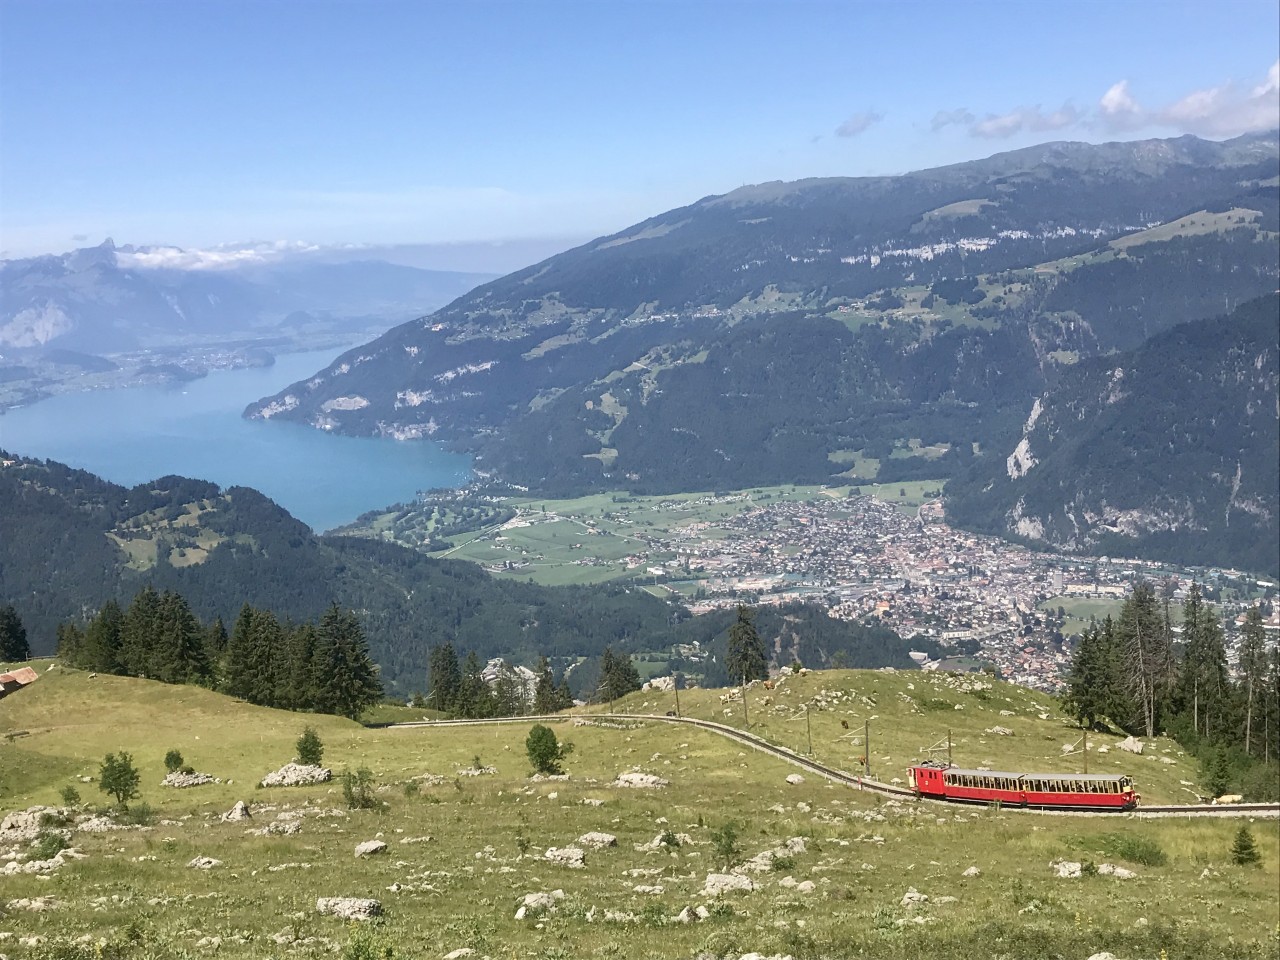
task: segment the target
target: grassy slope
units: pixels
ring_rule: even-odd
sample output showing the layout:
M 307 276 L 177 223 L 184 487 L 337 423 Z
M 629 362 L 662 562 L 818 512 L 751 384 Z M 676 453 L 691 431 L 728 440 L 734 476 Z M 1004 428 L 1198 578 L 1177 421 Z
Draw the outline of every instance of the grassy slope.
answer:
M 48 879 L 5 877 L 3 899 L 54 895 L 64 906 L 47 914 L 14 910 L 0 920 L 1 931 L 52 938 L 111 937 L 133 920 L 148 943 L 130 956 L 199 956 L 202 936 L 224 937 L 219 957 L 318 956 L 361 935 L 351 926 L 313 914 L 316 896 L 377 896 L 387 911 L 374 934 L 395 945 L 395 957 L 437 957 L 464 945 L 494 957 L 688 958 L 703 950 L 736 957 L 750 950 L 810 957 L 918 957 L 924 935 L 934 958 L 1084 956 L 1106 948 L 1123 957 L 1264 957 L 1276 948 L 1277 826 L 1254 824 L 1265 866 L 1249 871 L 1225 863 L 1235 823 L 1178 823 L 1031 817 L 972 808 L 893 806 L 813 779 L 793 787 L 783 779 L 795 769 L 702 731 L 641 723 L 629 730 L 558 724 L 559 735 L 574 742 L 569 782 L 530 783 L 523 751 L 524 725 L 465 728 L 371 730 L 343 721 L 250 708 L 209 692 L 55 671 L 0 706 L 0 726 L 31 735 L 1 746 L 0 791 L 6 810 L 51 800 L 72 775 L 93 774 L 106 750 L 130 749 L 144 773 L 143 797 L 169 821 L 150 831 L 77 836 L 75 844 L 90 855 Z M 215 817 L 239 798 L 257 805 L 340 806 L 337 787 L 258 791 L 248 784 L 290 757 L 297 733 L 307 721 L 318 727 L 334 769 L 365 764 L 386 784 L 387 811 L 307 819 L 297 836 L 255 837 Z M 730 818 L 744 824 L 740 843 L 747 856 L 799 835 L 809 847 L 782 871 L 757 875 L 762 890 L 727 898 L 733 914 L 686 926 L 664 922 L 687 905 L 703 903 L 702 880 L 715 861 L 709 833 Z M 1167 867 L 1136 866 L 1135 881 L 1053 879 L 1046 864 L 1055 857 L 1125 862 L 1105 853 L 1108 832 L 1156 839 L 1171 856 Z M 617 834 L 619 847 L 589 854 L 586 870 L 570 870 L 533 858 L 548 846 L 562 846 L 590 829 Z M 198 769 L 237 781 L 179 792 L 158 788 L 163 752 L 176 745 Z M 457 779 L 406 798 L 398 782 L 426 771 L 450 777 L 476 755 L 499 770 L 495 776 Z M 524 893 L 560 888 L 567 894 L 558 913 L 540 926 L 512 919 Z M 668 777 L 672 787 L 652 792 L 611 789 L 606 782 L 632 765 Z M 634 851 L 668 824 L 696 840 L 674 854 Z M 910 911 L 899 904 L 907 887 L 958 900 Z M 356 861 L 353 846 L 380 833 L 392 847 L 387 855 Z M 286 950 L 266 938 L 294 928 L 324 941 Z M 591 907 L 634 913 L 633 922 L 586 921 Z M 816 882 L 813 894 L 796 894 L 779 883 L 785 875 Z M 216 856 L 224 865 L 207 873 L 184 866 L 195 855 Z M 890 685 L 908 677 L 876 674 L 887 717 Z M 521 859 L 516 837 L 527 836 L 532 856 Z M 634 885 L 661 884 L 662 894 L 636 893 Z M 980 878 L 960 879 L 971 863 L 982 869 Z M 926 932 L 915 929 L 915 915 L 933 919 Z M 429 842 L 402 846 L 397 840 L 430 835 Z M 10 957 L 39 954 L 5 944 Z M 257 825 L 274 815 L 259 806 Z M 419 889 L 386 890 L 396 882 Z

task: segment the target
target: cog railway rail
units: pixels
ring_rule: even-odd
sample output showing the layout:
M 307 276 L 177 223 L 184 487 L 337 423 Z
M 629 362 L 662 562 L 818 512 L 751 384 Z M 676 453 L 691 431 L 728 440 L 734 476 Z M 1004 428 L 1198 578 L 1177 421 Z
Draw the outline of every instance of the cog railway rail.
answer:
M 524 723 L 564 723 L 578 720 L 620 722 L 651 721 L 689 725 L 705 729 L 775 757 L 825 779 L 859 790 L 897 799 L 956 805 L 956 801 L 918 798 L 912 790 L 843 771 L 779 746 L 748 732 L 726 725 L 695 718 L 648 714 L 590 714 L 511 717 L 476 720 L 446 720 L 388 724 L 387 728 L 433 728 L 457 726 Z M 1033 814 L 1090 816 L 1123 814 L 1140 817 L 1235 817 L 1280 818 L 1280 803 L 1237 803 L 1217 805 L 1144 805 L 1135 810 L 1121 811 L 1067 809 L 1057 810 L 1006 806 L 1001 809 Z

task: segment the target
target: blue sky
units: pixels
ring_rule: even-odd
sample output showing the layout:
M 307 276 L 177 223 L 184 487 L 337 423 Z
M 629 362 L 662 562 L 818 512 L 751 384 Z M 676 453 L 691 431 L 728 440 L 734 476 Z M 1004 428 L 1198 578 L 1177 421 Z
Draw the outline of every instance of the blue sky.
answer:
M 2 0 L 0 15 L 0 257 L 59 251 L 102 240 L 201 248 L 257 241 L 320 244 L 436 244 L 522 238 L 583 238 L 617 230 L 647 216 L 747 183 L 800 177 L 891 173 L 956 162 L 1051 139 L 1108 140 L 1195 133 L 1216 138 L 1276 125 L 1280 8 L 1273 0 L 1221 0 L 1217 3 L 1097 2 L 916 3 L 734 2 L 428 3 L 261 0 L 237 2 Z

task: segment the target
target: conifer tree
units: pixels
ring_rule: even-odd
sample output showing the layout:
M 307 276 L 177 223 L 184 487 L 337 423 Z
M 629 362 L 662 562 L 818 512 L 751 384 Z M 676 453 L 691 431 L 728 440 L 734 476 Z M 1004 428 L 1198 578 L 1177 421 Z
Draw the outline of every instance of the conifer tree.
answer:
M 70 666 L 80 666 L 80 661 L 83 656 L 84 638 L 84 633 L 75 623 L 65 622 L 58 625 L 56 633 L 56 650 L 59 660 Z
M 462 672 L 457 655 L 451 643 L 446 642 L 433 648 L 429 660 L 429 685 L 430 691 L 429 704 L 436 709 L 447 713 L 457 711 L 462 684 Z
M 606 647 L 600 658 L 600 674 L 597 699 L 601 701 L 613 701 L 641 688 L 642 684 L 637 670 L 627 653 L 614 654 L 610 645 Z
M 120 654 L 124 613 L 115 600 L 109 600 L 86 626 L 76 665 L 87 670 L 109 673 L 121 672 Z
M 314 657 L 315 707 L 319 711 L 356 719 L 368 707 L 378 702 L 382 695 L 382 686 L 375 666 L 369 655 L 367 641 L 354 612 L 341 610 L 334 602 L 317 625 Z
M 160 595 L 149 584 L 136 594 L 122 618 L 119 659 L 122 670 L 126 675 L 152 677 L 152 662 L 160 642 Z
M 254 608 L 246 602 L 242 606 L 234 624 L 226 649 L 222 674 L 222 681 L 225 692 L 234 697 L 252 701 L 253 679 Z
M 455 710 L 458 715 L 467 718 L 484 718 L 493 716 L 494 706 L 492 692 L 482 676 L 483 666 L 474 650 L 469 652 L 462 669 L 461 682 Z
M 1253 836 L 1247 825 L 1242 825 L 1237 832 L 1232 846 L 1231 855 L 1232 862 L 1239 866 L 1250 866 L 1257 865 L 1262 859 Z
M 315 699 L 315 652 L 318 634 L 316 627 L 310 623 L 304 623 L 291 628 L 285 642 L 286 654 L 282 682 L 276 693 L 279 705 L 287 709 L 302 710 L 311 707 Z
M 204 644 L 204 632 L 183 597 L 175 592 L 167 591 L 160 598 L 156 612 L 157 620 L 150 660 L 151 674 L 155 679 L 170 683 L 199 683 L 207 681 L 211 673 Z
M 0 660 L 11 662 L 24 661 L 30 657 L 30 650 L 26 630 L 15 608 L 11 605 L 0 606 Z
M 1132 719 L 1143 728 L 1148 739 L 1154 736 L 1161 723 L 1161 716 L 1172 678 L 1169 634 L 1152 586 L 1146 581 L 1138 580 L 1125 601 L 1116 624 L 1116 630 L 1127 667 L 1124 679 L 1129 700 L 1134 708 L 1135 715 Z
M 1254 710 L 1255 703 L 1264 688 L 1267 667 L 1265 631 L 1260 608 L 1255 605 L 1247 611 L 1241 638 L 1239 662 L 1245 688 L 1246 706 L 1245 737 L 1244 747 L 1247 754 L 1251 754 Z
M 725 667 L 730 681 L 735 684 L 768 679 L 768 663 L 763 644 L 754 625 L 755 614 L 748 606 L 740 604 L 737 609 L 737 619 L 730 629 Z
M 1105 718 L 1112 715 L 1116 707 L 1116 694 L 1119 683 L 1114 626 L 1109 616 L 1101 626 L 1094 624 L 1086 629 L 1074 654 L 1067 682 L 1065 703 L 1077 721 L 1086 727 L 1093 728 Z

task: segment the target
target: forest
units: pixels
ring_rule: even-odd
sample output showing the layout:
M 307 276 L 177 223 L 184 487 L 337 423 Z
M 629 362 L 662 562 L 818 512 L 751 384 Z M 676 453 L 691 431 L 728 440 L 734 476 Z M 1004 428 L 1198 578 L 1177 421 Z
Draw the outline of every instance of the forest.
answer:
M 1181 605 L 1181 630 L 1174 627 L 1172 591 L 1138 580 L 1117 616 L 1092 625 L 1084 632 L 1073 658 L 1062 701 L 1083 726 L 1096 729 L 1115 727 L 1137 736 L 1171 735 L 1199 759 L 1205 769 L 1205 782 L 1215 797 L 1233 791 L 1258 800 L 1280 799 L 1280 645 L 1267 640 L 1260 605 L 1249 608 L 1240 630 L 1233 673 L 1229 668 L 1226 630 L 1196 584 L 1191 584 Z

